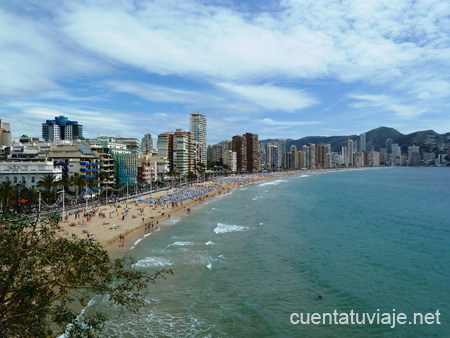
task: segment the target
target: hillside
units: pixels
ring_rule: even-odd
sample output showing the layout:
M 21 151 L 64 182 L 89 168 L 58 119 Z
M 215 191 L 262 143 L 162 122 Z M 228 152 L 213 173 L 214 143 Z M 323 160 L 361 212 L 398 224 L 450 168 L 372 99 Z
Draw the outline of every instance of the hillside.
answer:
M 390 138 L 401 146 L 402 152 L 406 152 L 409 145 L 418 145 L 426 151 L 438 153 L 442 153 L 447 151 L 450 144 L 450 133 L 442 134 L 438 134 L 432 130 L 420 131 L 405 135 L 393 128 L 385 127 L 380 127 L 366 132 L 366 146 L 367 150 L 374 148 L 378 150 L 386 145 L 386 140 Z M 346 135 L 344 136 L 309 136 L 301 138 L 297 140 L 289 139 L 286 140 L 286 149 L 290 149 L 291 145 L 295 145 L 299 150 L 305 145 L 309 143 L 320 144 L 331 144 L 332 151 L 339 151 L 343 145 L 347 145 L 349 138 L 359 142 L 359 135 Z M 268 139 L 266 140 L 260 140 L 259 143 L 266 143 L 273 141 L 277 142 L 280 139 Z

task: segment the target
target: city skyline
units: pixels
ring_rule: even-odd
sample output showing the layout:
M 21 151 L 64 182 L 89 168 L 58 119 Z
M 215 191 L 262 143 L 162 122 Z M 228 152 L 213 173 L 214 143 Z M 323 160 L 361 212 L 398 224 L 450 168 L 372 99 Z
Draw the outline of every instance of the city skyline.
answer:
M 259 134 L 259 139 L 360 134 L 381 126 L 392 127 L 405 134 L 420 130 L 432 129 L 441 134 L 450 131 L 448 115 L 450 81 L 445 70 L 450 67 L 449 38 L 446 33 L 450 5 L 437 1 L 418 1 L 414 3 L 386 1 L 332 3 L 327 1 L 278 1 L 248 2 L 213 1 L 208 4 L 195 1 L 177 2 L 157 1 L 136 3 L 103 1 L 92 4 L 76 1 L 62 1 L 58 7 L 26 1 L 19 3 L 10 1 L 0 4 L 0 46 L 0 75 L 4 80 L 0 85 L 0 118 L 10 122 L 14 139 L 22 135 L 39 136 L 42 122 L 63 114 L 83 124 L 86 138 L 103 134 L 142 138 L 147 133 L 154 135 L 179 128 L 189 130 L 189 113 L 198 112 L 208 117 L 208 145 L 249 132 Z

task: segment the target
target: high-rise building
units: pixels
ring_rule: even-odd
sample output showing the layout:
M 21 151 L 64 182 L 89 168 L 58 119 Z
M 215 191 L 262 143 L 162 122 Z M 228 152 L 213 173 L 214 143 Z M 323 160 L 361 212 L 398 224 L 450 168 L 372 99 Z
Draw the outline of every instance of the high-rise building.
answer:
M 386 141 L 386 148 L 385 148 L 387 153 L 390 154 L 392 153 L 392 148 L 393 140 L 390 138 L 389 137 Z
M 299 167 L 299 160 L 297 147 L 295 145 L 291 145 L 290 149 L 291 157 L 291 164 L 290 168 L 293 169 L 298 169 Z
M 166 132 L 168 133 L 163 133 L 158 135 L 157 143 L 158 155 L 160 158 L 164 158 L 168 159 L 169 157 L 169 146 L 172 142 L 173 132 Z
M 316 168 L 316 145 L 314 144 L 308 144 L 309 146 L 309 160 L 311 170 Z
M 280 166 L 279 156 L 280 152 L 279 151 L 279 147 L 278 143 L 274 142 L 268 142 L 266 146 L 266 161 L 265 159 L 266 166 L 265 168 L 269 170 L 278 170 Z
M 261 163 L 261 168 L 265 168 L 266 155 L 266 151 L 264 143 L 259 143 L 258 148 L 259 155 L 259 159 Z
M 211 157 L 210 161 L 213 162 L 223 162 L 223 145 L 221 144 L 216 144 L 211 146 Z
M 414 145 L 412 146 L 408 146 L 408 162 L 410 166 L 418 166 L 420 163 L 420 147 L 418 146 L 414 146 Z
M 190 117 L 190 131 L 192 132 L 194 141 L 200 142 L 203 144 L 202 153 L 202 162 L 206 168 L 207 160 L 207 123 L 206 116 L 202 115 L 197 112 L 193 112 Z
M 182 175 L 186 175 L 190 172 L 194 172 L 194 142 L 192 132 L 188 131 L 184 131 L 180 129 L 177 129 L 173 136 L 173 171 Z
M 232 172 L 236 172 L 237 171 L 236 162 L 236 153 L 231 150 L 224 150 L 223 157 L 223 163 L 229 167 Z
M 60 115 L 62 116 L 55 117 L 55 120 L 48 120 L 42 124 L 42 133 L 43 139 L 47 142 L 62 140 L 71 140 L 78 139 L 83 137 L 83 126 L 79 125 L 77 121 L 70 121 L 67 117 Z
M 151 134 L 144 134 L 144 138 L 142 138 L 141 147 L 141 151 L 144 155 L 148 153 L 153 147 L 153 140 Z
M 169 171 L 183 175 L 184 175 L 190 172 L 194 172 L 194 143 L 192 133 L 189 131 L 184 131 L 181 129 L 177 129 L 176 132 L 169 132 L 158 135 L 158 156 L 162 158 L 167 158 L 169 165 Z M 202 155 L 203 157 L 203 150 Z
M 322 144 L 318 144 L 317 146 L 316 144 L 316 168 L 325 168 L 326 166 L 326 146 Z
M 226 150 L 232 150 L 232 141 L 230 140 L 224 140 L 222 141 L 223 147 L 224 152 Z
M 286 140 L 284 139 L 280 139 L 279 142 L 279 154 L 280 162 L 279 160 L 280 166 L 280 167 L 285 168 L 286 166 Z
M 260 170 L 259 165 L 260 161 L 258 159 L 258 135 L 249 133 L 247 133 L 244 135 L 246 139 L 247 153 L 247 171 L 250 172 L 256 171 Z
M 305 153 L 302 151 L 298 151 L 299 167 L 301 169 L 305 168 Z
M 194 172 L 195 174 L 199 173 L 203 165 L 202 159 L 203 151 L 203 145 L 201 142 L 193 141 L 193 164 Z
M 361 133 L 360 136 L 360 150 L 361 152 L 365 152 L 366 150 L 366 135 L 365 133 Z
M 247 133 L 242 136 L 237 135 L 232 137 L 232 151 L 236 152 L 237 162 L 237 172 L 250 172 L 259 170 L 260 162 L 258 158 L 258 135 L 249 133 Z
M 301 168 L 310 168 L 310 149 L 309 144 L 304 146 L 303 147 L 303 155 L 304 159 L 303 160 L 304 166 Z
M 348 166 L 352 167 L 354 166 L 353 155 L 354 153 L 353 140 L 349 139 L 348 140 Z
M 242 136 L 237 135 L 232 137 L 232 151 L 236 153 L 236 158 L 237 172 L 245 172 L 247 167 L 247 153 L 246 138 Z

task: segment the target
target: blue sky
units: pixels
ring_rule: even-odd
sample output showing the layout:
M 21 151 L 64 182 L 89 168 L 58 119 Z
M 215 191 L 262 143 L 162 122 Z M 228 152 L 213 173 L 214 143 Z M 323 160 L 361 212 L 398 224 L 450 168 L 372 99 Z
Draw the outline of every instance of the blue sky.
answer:
M 58 115 L 64 115 L 84 125 L 85 136 L 92 137 L 103 134 L 142 138 L 144 133 L 156 134 L 181 128 L 189 129 L 189 113 L 197 111 L 208 117 L 208 143 L 215 143 L 234 135 L 249 132 L 260 134 L 260 138 L 300 138 L 305 136 L 357 134 L 381 126 L 393 127 L 404 133 L 428 129 L 442 133 L 450 131 L 450 2 L 430 0 L 360 0 L 204 1 L 183 0 L 125 1 L 118 0 L 22 1 L 5 0 L 0 3 L 0 118 L 10 122 L 15 139 L 23 134 L 41 137 L 41 123 Z

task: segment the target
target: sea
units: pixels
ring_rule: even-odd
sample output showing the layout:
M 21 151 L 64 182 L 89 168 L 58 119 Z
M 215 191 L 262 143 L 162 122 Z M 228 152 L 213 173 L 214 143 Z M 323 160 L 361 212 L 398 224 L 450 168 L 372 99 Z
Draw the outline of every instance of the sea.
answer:
M 158 231 L 136 242 L 128 253 L 137 260 L 135 268 L 150 272 L 163 268 L 171 268 L 175 274 L 150 286 L 146 304 L 136 313 L 120 312 L 100 301 L 94 305 L 102 308 L 110 318 L 105 328 L 105 334 L 116 337 L 450 337 L 450 168 L 419 168 L 415 167 L 356 170 L 299 175 L 262 181 L 246 186 L 195 207 L 189 215 L 183 213 L 175 216 Z M 351 324 L 351 312 L 376 316 L 372 324 Z M 407 319 L 393 327 L 393 315 L 404 314 Z M 325 322 L 317 323 L 317 317 L 330 313 Z M 334 311 L 341 322 L 330 322 Z M 377 318 L 385 318 L 384 324 L 377 322 Z

